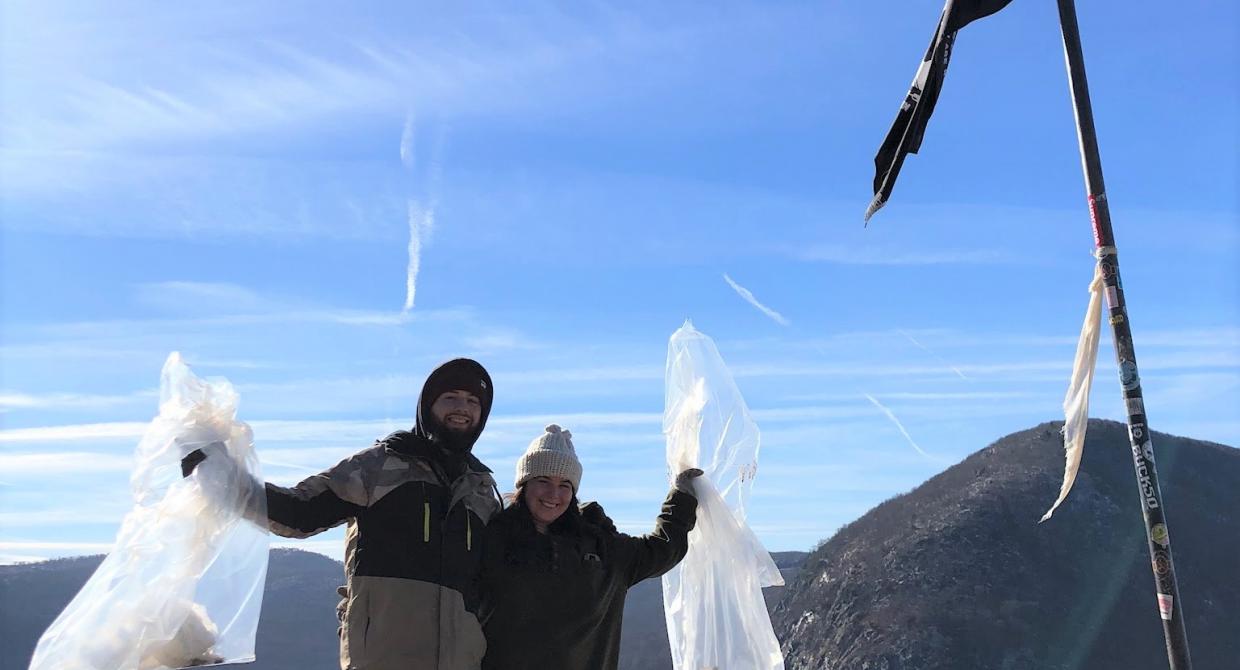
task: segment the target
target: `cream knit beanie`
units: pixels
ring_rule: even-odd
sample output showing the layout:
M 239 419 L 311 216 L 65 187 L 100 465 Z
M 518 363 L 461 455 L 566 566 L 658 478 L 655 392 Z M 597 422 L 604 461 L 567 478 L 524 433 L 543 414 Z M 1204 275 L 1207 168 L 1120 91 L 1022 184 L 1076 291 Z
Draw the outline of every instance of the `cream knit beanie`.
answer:
M 558 476 L 570 481 L 575 493 L 578 489 L 582 475 L 582 466 L 575 453 L 570 432 L 554 424 L 546 426 L 544 433 L 532 441 L 526 451 L 517 462 L 515 487 L 519 488 L 530 479 L 541 476 Z

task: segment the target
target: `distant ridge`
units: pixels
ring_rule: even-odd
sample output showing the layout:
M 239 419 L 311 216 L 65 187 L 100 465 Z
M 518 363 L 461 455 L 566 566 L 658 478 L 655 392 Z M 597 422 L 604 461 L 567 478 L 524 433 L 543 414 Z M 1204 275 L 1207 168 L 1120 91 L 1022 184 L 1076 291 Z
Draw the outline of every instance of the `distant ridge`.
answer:
M 774 610 L 773 621 L 791 670 L 828 669 L 833 670 L 1165 670 L 1167 663 L 1125 424 L 1091 419 L 1081 472 L 1067 501 L 1046 524 L 1036 523 L 1057 495 L 1064 465 L 1059 421 L 1006 436 L 909 492 L 888 500 L 844 528 L 813 552 Z M 1240 450 L 1213 443 L 1155 433 L 1154 442 L 1195 670 L 1236 670 L 1240 659 Z
M 318 554 L 299 550 L 273 549 L 271 553 L 256 652 L 258 659 L 255 663 L 226 667 L 250 670 L 339 670 L 335 607 L 338 600 L 334 588 L 343 582 L 343 564 Z M 103 556 L 88 556 L 0 567 L 0 637 L 4 642 L 5 653 L 0 654 L 0 670 L 27 670 L 37 640 L 103 560 Z

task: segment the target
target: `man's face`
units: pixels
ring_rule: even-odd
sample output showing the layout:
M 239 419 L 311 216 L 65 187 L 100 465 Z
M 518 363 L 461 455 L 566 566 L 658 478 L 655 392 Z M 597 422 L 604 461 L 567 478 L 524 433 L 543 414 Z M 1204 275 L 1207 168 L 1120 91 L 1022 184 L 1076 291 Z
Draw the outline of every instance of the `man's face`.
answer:
M 443 393 L 434 402 L 431 407 L 431 413 L 438 424 L 451 431 L 461 433 L 467 433 L 473 430 L 481 420 L 481 403 L 478 397 L 468 391 L 457 390 Z

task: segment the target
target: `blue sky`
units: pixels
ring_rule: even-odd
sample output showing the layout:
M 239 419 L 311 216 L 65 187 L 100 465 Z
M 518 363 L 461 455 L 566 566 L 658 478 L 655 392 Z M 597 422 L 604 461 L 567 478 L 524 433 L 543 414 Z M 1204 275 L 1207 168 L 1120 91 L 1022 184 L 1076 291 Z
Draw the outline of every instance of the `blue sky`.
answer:
M 105 551 L 129 505 L 128 474 L 133 446 L 156 409 L 159 368 L 169 351 L 181 351 L 201 375 L 226 377 L 238 387 L 268 479 L 288 485 L 409 424 L 424 374 L 448 356 L 473 355 L 493 372 L 498 398 L 478 453 L 509 486 L 516 456 L 552 420 L 572 430 L 585 467 L 581 496 L 600 500 L 627 531 L 648 529 L 666 488 L 661 420 L 666 338 L 687 318 L 717 341 L 764 433 L 749 519 L 770 550 L 807 549 L 842 525 L 1005 434 L 1062 416 L 1060 406 L 1087 300 L 1092 244 L 1054 3 L 1020 1 L 961 32 L 944 92 L 919 156 L 909 158 L 890 204 L 864 229 L 875 152 L 896 113 L 942 8 L 938 2 L 794 3 L 573 3 L 365 4 L 257 2 L 230 8 L 147 3 L 3 3 L 0 28 L 0 562 Z M 1236 4 L 1139 2 L 1079 7 L 1102 156 L 1152 428 L 1240 445 L 1239 12 Z M 1107 335 L 1091 415 L 1123 419 Z M 339 530 L 296 545 L 339 556 Z M 914 446 L 870 396 L 900 419 Z

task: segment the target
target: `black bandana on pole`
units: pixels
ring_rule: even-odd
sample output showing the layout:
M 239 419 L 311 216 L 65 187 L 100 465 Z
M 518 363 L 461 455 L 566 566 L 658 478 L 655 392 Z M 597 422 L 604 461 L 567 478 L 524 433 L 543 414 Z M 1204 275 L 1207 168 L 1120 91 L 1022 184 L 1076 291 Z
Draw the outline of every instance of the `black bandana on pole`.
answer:
M 1130 443 L 1156 587 L 1157 602 L 1165 635 L 1170 668 L 1174 670 L 1190 670 L 1191 664 L 1181 605 L 1173 566 L 1169 535 L 1156 469 L 1153 450 L 1120 275 L 1115 241 L 1111 224 L 1085 71 L 1074 0 L 1057 0 L 1070 85 L 1075 114 L 1092 225 L 1106 295 L 1127 415 Z
M 934 34 L 894 123 L 875 157 L 874 196 L 864 216 L 866 222 L 888 201 L 906 157 L 919 151 L 929 118 L 932 114 L 943 85 L 957 31 L 969 23 L 997 12 L 1009 4 L 1012 0 L 947 0 Z

